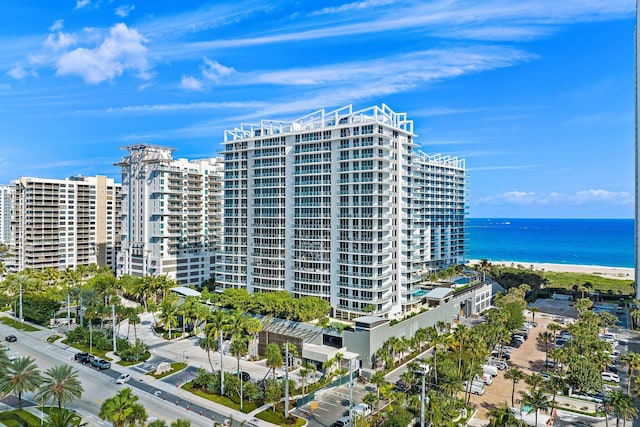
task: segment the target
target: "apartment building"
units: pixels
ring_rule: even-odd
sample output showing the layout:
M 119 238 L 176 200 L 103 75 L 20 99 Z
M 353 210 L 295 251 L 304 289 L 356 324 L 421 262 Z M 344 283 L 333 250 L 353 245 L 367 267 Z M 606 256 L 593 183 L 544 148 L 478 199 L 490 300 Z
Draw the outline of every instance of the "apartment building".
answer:
M 120 186 L 111 179 L 104 176 L 93 177 L 71 177 L 63 180 L 29 177 L 24 177 L 12 182 L 12 189 L 10 245 L 13 256 L 9 266 L 12 271 L 19 271 L 26 268 L 41 269 L 52 267 L 60 269 L 92 264 L 114 268 L 119 244 Z
M 11 203 L 12 187 L 8 185 L 0 185 L 0 244 L 9 245 L 10 243 L 11 210 Z
M 166 275 L 181 285 L 194 284 L 198 285 L 214 276 L 222 231 L 222 160 L 213 158 L 200 160 L 172 159 L 175 149 L 145 144 L 123 147 L 129 154 L 117 164 L 122 169 L 122 249 L 118 257 L 117 275 L 129 274 L 141 277 L 145 275 Z
M 321 110 L 290 122 L 263 121 L 224 131 L 224 238 L 218 281 L 223 287 L 244 288 L 251 292 L 286 291 L 297 297 L 308 295 L 322 297 L 331 303 L 334 317 L 348 319 L 367 314 L 392 317 L 412 309 L 426 292 L 419 287 L 422 276 L 430 270 L 462 262 L 464 258 L 465 171 L 463 160 L 440 156 L 431 156 L 418 152 L 412 122 L 404 113 L 396 113 L 384 104 L 356 111 L 350 106 L 328 112 Z

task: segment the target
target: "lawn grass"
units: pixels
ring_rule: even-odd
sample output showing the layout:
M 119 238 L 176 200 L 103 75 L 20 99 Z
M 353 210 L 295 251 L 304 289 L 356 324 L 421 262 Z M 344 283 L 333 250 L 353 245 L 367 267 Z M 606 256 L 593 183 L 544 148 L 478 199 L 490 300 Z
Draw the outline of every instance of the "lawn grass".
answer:
M 610 293 L 617 294 L 619 290 L 623 296 L 634 292 L 633 285 L 633 280 L 604 277 L 597 274 L 594 270 L 594 274 L 580 273 L 568 273 L 545 272 L 543 277 L 547 280 L 546 287 L 550 288 L 554 287 L 572 290 L 574 285 L 583 285 L 588 282 L 592 286 L 588 288 L 588 292 L 597 291 L 603 293 Z
M 50 343 L 52 343 L 58 340 L 61 336 L 57 335 L 53 335 L 49 337 L 48 336 L 47 341 Z
M 279 403 L 275 408 L 275 412 L 272 407 L 256 414 L 256 418 L 281 426 L 301 427 L 305 425 L 306 420 L 294 416 L 290 416 L 285 419 L 284 414 L 284 403 Z
M 221 396 L 217 394 L 209 393 L 202 389 L 194 387 L 192 382 L 188 382 L 182 386 L 183 389 L 188 391 L 198 396 L 202 397 L 206 399 L 223 405 L 232 409 L 240 411 L 240 407 L 239 402 L 231 399 L 225 396 Z M 249 413 L 258 408 L 258 404 L 261 402 L 249 401 L 244 401 L 242 410 L 241 412 L 245 413 Z
M 30 426 L 40 426 L 41 422 L 39 418 L 32 414 L 24 410 L 13 410 L 11 411 L 0 412 L 0 422 L 1 422 L 8 427 L 20 427 L 24 425 Z
M 0 322 L 1 322 L 16 329 L 26 332 L 36 332 L 41 330 L 39 329 L 34 327 L 29 324 L 25 323 L 21 323 L 21 322 L 11 318 L 5 317 L 0 317 Z
M 61 342 L 77 349 L 82 352 L 89 352 L 89 346 L 81 343 L 69 343 L 67 339 L 66 339 Z M 91 354 L 97 357 L 109 361 L 113 360 L 105 355 L 107 351 L 99 349 L 93 346 Z
M 155 371 L 151 371 L 147 372 L 147 375 L 149 375 L 157 379 L 160 379 L 172 374 L 180 371 L 186 368 L 187 364 L 188 363 L 182 362 L 174 362 L 172 363 L 171 364 L 171 370 L 167 372 L 161 374 L 155 375 Z
M 135 361 L 120 360 L 117 362 L 115 362 L 119 365 L 124 366 L 131 366 L 139 364 L 144 362 L 150 358 L 151 354 L 149 351 L 148 351 L 143 354 L 139 360 Z

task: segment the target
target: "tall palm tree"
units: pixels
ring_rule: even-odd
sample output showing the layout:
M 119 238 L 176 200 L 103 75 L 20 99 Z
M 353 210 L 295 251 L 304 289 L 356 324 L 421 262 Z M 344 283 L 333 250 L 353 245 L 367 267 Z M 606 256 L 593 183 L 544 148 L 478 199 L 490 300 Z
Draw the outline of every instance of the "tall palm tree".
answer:
M 458 375 L 460 375 L 462 366 L 462 357 L 464 349 L 465 344 L 469 338 L 470 334 L 470 329 L 466 325 L 462 324 L 458 324 L 456 328 L 453 333 L 453 338 L 458 348 Z
M 528 406 L 530 409 L 529 413 L 535 411 L 535 425 L 538 426 L 538 415 L 539 411 L 547 412 L 550 406 L 549 403 L 549 398 L 542 390 L 538 389 L 534 389 L 529 392 L 525 391 L 520 391 L 522 398 L 520 401 L 522 404 Z
M 638 418 L 638 410 L 636 407 L 632 396 L 622 391 L 616 390 L 611 392 L 610 398 L 611 400 L 610 404 L 613 411 L 616 415 L 616 427 L 619 427 L 621 417 L 625 423 L 628 418 L 633 419 Z
M 211 358 L 211 351 L 215 350 L 217 347 L 217 343 L 215 337 L 205 335 L 204 337 L 200 339 L 200 348 L 201 348 L 206 351 L 208 359 L 209 362 L 211 367 L 211 370 L 213 373 L 214 369 L 213 364 Z
M 253 354 L 256 358 L 258 356 L 257 341 L 258 335 L 263 329 L 263 323 L 258 318 L 252 317 L 248 317 L 245 322 L 245 329 L 248 334 L 253 338 L 251 340 L 254 345 L 254 350 Z
M 521 370 L 517 368 L 512 368 L 505 372 L 504 378 L 512 381 L 512 387 L 511 406 L 514 407 L 515 405 L 515 385 L 521 380 L 525 378 L 525 373 Z
M 99 414 L 99 418 L 109 421 L 113 423 L 114 427 L 120 427 L 140 425 L 144 425 L 148 417 L 145 408 L 141 404 L 137 403 L 138 397 L 133 394 L 131 388 L 127 387 L 117 393 L 112 397 L 105 400 L 101 406 Z
M 620 360 L 624 365 L 628 367 L 629 378 L 627 385 L 627 394 L 631 394 L 631 386 L 634 379 L 635 381 L 635 375 L 638 370 L 640 370 L 640 353 L 630 351 L 620 356 Z
M 22 410 L 22 397 L 24 393 L 37 390 L 43 380 L 40 372 L 35 362 L 35 360 L 27 356 L 28 357 L 21 357 L 13 361 L 9 366 L 5 375 L 0 378 L 0 392 L 7 394 L 15 393 L 19 402 L 19 409 Z
M 379 406 L 381 390 L 382 386 L 386 384 L 386 380 L 384 372 L 380 371 L 376 371 L 378 372 L 375 372 L 371 379 L 371 383 L 375 385 L 376 387 L 376 413 L 380 412 L 379 411 Z
M 178 303 L 179 298 L 176 294 L 172 294 L 165 298 L 160 305 L 161 314 L 160 315 L 160 319 L 164 327 L 168 329 L 169 339 L 172 339 L 172 327 L 176 327 L 178 323 L 177 316 L 179 308 Z
M 483 282 L 486 281 L 486 273 L 490 271 L 491 271 L 491 264 L 487 259 L 483 259 L 479 261 L 478 268 L 483 274 Z
M 555 340 L 555 335 L 549 331 L 545 331 L 540 333 L 537 337 L 537 342 L 544 348 L 545 354 L 545 367 L 548 360 L 548 353 L 550 346 L 554 344 Z
M 223 310 L 217 310 L 213 312 L 209 318 L 205 333 L 208 336 L 217 337 L 219 343 L 218 350 L 220 353 L 220 373 L 221 395 L 224 395 L 224 383 L 223 360 L 223 332 L 226 328 L 228 323 L 228 316 Z
M 69 365 L 65 364 L 61 364 L 52 367 L 44 372 L 44 378 L 37 394 L 36 399 L 44 405 L 47 402 L 51 399 L 56 402 L 60 413 L 67 402 L 80 398 L 84 390 L 78 376 L 78 372 Z
M 536 306 L 531 306 L 533 307 L 529 307 L 529 311 L 531 312 L 532 316 L 532 321 L 534 324 L 535 320 L 535 317 L 536 313 L 540 312 L 540 308 Z

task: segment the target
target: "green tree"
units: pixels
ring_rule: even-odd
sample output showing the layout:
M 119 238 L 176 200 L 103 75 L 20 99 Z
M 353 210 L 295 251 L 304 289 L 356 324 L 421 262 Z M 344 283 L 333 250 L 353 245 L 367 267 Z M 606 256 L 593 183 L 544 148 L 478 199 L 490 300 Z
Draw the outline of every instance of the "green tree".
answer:
M 542 390 L 538 389 L 534 389 L 529 392 L 521 391 L 520 393 L 522 397 L 521 402 L 524 406 L 528 406 L 530 409 L 529 413 L 535 411 L 535 425 L 538 426 L 538 415 L 539 411 L 547 412 L 550 406 L 549 402 L 549 398 Z
M 147 427 L 167 427 L 167 425 L 166 421 L 162 420 L 155 420 L 147 424 Z
M 170 427 L 189 427 L 191 426 L 191 422 L 183 419 L 178 419 L 170 424 Z
M 517 368 L 513 368 L 506 371 L 504 375 L 505 379 L 512 381 L 512 387 L 511 406 L 514 407 L 515 405 L 515 389 L 516 383 L 525 378 L 526 374 L 521 370 Z
M 610 395 L 610 404 L 613 411 L 616 415 L 616 426 L 618 427 L 621 419 L 626 423 L 627 419 L 635 420 L 638 416 L 638 410 L 633 400 L 633 397 L 623 391 L 613 390 Z
M 272 408 L 275 412 L 275 404 L 278 403 L 283 396 L 283 391 L 279 382 L 274 379 L 267 379 L 265 388 L 264 397 L 265 403 L 272 405 Z
M 47 416 L 44 421 L 43 425 L 47 427 L 76 427 L 81 425 L 82 418 L 73 412 L 65 409 L 60 411 L 51 411 Z
M 505 404 L 495 408 L 491 409 L 488 413 L 490 420 L 489 427 L 516 427 L 520 425 L 520 421 L 516 418 L 515 414 L 507 404 Z
M 179 297 L 175 294 L 171 294 L 165 298 L 160 305 L 160 319 L 162 323 L 164 328 L 168 329 L 169 337 L 167 338 L 172 339 L 172 328 L 177 326 L 178 322 L 177 316 L 179 309 L 178 305 Z
M 206 334 L 200 341 L 200 348 L 206 351 L 209 363 L 211 367 L 211 371 L 214 372 L 214 368 L 211 357 L 211 352 L 217 348 L 217 343 L 215 337 L 210 336 Z
M 61 412 L 66 403 L 80 398 L 84 390 L 78 376 L 78 372 L 69 365 L 65 364 L 53 366 L 44 372 L 44 377 L 39 390 L 35 398 L 44 405 L 51 399 L 57 404 L 58 411 Z
M 631 394 L 631 386 L 635 379 L 637 373 L 640 369 L 640 353 L 630 351 L 620 356 L 620 361 L 622 362 L 623 366 L 627 366 L 628 370 L 629 378 L 627 384 L 627 394 Z
M 537 342 L 544 348 L 545 354 L 545 366 L 548 361 L 548 352 L 551 347 L 555 342 L 555 335 L 548 331 L 544 331 L 539 334 L 537 338 Z
M 540 312 L 540 308 L 536 306 L 531 306 L 529 309 L 532 315 L 532 322 L 535 323 L 535 317 L 536 313 Z
M 11 363 L 8 368 L 6 374 L 0 377 L 0 392 L 7 394 L 15 394 L 19 402 L 19 409 L 22 410 L 23 403 L 22 398 L 24 393 L 36 391 L 43 381 L 42 376 L 35 362 L 35 360 L 27 356 L 18 358 Z
M 284 362 L 282 354 L 279 347 L 275 343 L 271 343 L 266 346 L 265 351 L 267 360 L 266 361 L 266 366 L 272 370 L 273 374 L 273 378 L 274 380 L 276 375 L 275 372 L 276 368 L 282 367 Z
M 147 419 L 146 409 L 141 404 L 137 403 L 138 397 L 133 394 L 131 388 L 127 387 L 117 393 L 112 397 L 105 400 L 101 406 L 99 416 L 102 419 L 112 422 L 114 427 L 137 426 L 143 426 Z

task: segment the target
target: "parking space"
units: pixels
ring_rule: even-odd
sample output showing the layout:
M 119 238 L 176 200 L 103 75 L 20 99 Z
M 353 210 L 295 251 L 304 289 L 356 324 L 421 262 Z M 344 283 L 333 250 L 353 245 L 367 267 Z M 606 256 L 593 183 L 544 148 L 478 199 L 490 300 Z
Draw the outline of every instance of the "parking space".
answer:
M 309 427 L 328 427 L 333 425 L 338 418 L 349 414 L 349 402 L 350 392 L 348 384 L 317 392 L 314 400 L 300 407 L 295 409 L 294 414 L 306 419 Z M 353 390 L 353 405 L 360 403 L 366 394 L 370 392 L 375 393 L 375 386 L 362 384 L 355 382 Z

